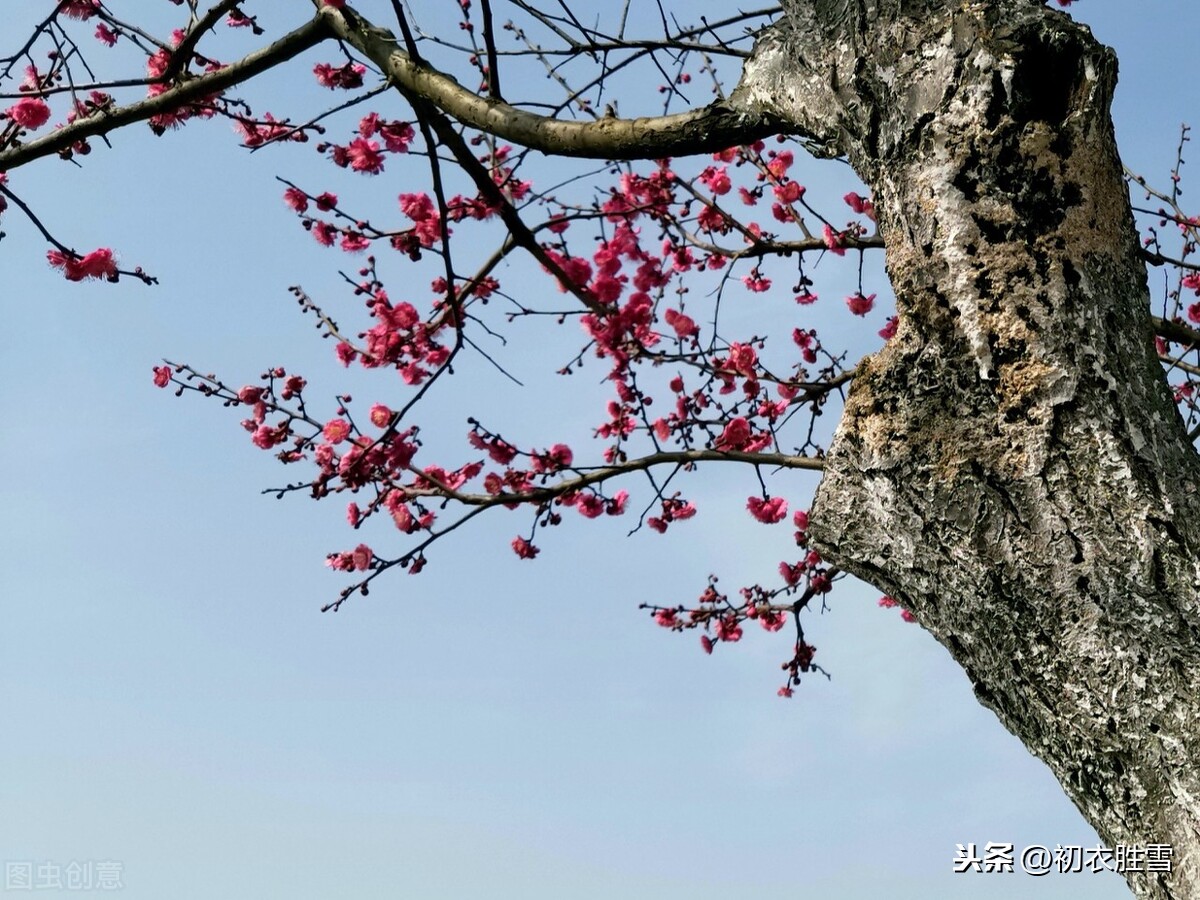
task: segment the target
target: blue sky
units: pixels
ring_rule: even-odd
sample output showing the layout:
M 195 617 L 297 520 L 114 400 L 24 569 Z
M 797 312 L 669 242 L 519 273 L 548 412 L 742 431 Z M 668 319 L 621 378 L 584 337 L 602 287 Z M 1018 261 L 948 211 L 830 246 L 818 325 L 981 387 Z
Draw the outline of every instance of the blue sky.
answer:
M 363 198 L 411 189 L 397 172 L 353 184 L 307 150 L 246 155 L 220 123 L 154 139 L 141 127 L 117 134 L 76 169 L 51 158 L 13 173 L 12 184 L 64 241 L 85 250 L 105 244 L 160 277 L 161 286 L 69 284 L 43 264 L 45 243 L 13 209 L 5 214 L 1 257 L 5 327 L 0 338 L 0 468 L 0 538 L 7 549 L 0 564 L 0 721 L 0 861 L 64 866 L 73 861 L 120 861 L 127 897 L 703 898 L 824 896 L 842 898 L 1100 898 L 1129 896 L 1116 875 L 951 875 L 955 843 L 1095 844 L 1096 838 L 1046 770 L 974 700 L 967 679 L 929 635 L 875 606 L 875 589 L 843 583 L 826 614 L 806 626 L 833 681 L 809 680 L 789 702 L 774 696 L 787 640 L 757 632 L 707 658 L 694 639 L 654 628 L 637 603 L 688 600 L 715 571 L 729 587 L 771 575 L 788 542 L 744 513 L 748 473 L 706 472 L 700 516 L 665 535 L 625 537 L 626 521 L 572 522 L 548 538 L 536 563 L 517 560 L 507 543 L 527 522 L 498 516 L 437 550 L 423 575 L 393 577 L 334 616 L 317 612 L 342 583 L 322 565 L 325 553 L 354 545 L 340 504 L 260 495 L 288 474 L 248 442 L 229 409 L 155 390 L 149 370 L 165 355 L 247 384 L 268 364 L 300 370 L 326 398 L 349 383 L 362 399 L 401 396 L 395 384 L 343 373 L 285 289 L 298 282 L 349 317 L 354 304 L 337 290 L 344 255 L 320 251 L 281 204 L 276 174 Z M 1132 168 L 1165 182 L 1180 124 L 1196 109 L 1195 81 L 1185 73 L 1200 12 L 1183 1 L 1081 0 L 1077 13 L 1122 59 L 1115 117 L 1123 156 Z M 506 357 L 530 387 L 518 391 L 482 367 L 457 379 L 425 416 L 433 440 L 459 447 L 467 415 L 497 408 L 532 445 L 588 431 L 601 409 L 549 375 L 562 339 L 523 325 Z M 246 93 L 295 101 L 317 96 L 303 62 Z M 841 166 L 813 167 L 809 189 L 835 197 L 854 186 Z M 801 505 L 816 482 L 800 473 L 785 489 Z M 544 292 L 547 283 L 515 273 L 509 285 Z M 847 275 L 829 272 L 833 299 Z

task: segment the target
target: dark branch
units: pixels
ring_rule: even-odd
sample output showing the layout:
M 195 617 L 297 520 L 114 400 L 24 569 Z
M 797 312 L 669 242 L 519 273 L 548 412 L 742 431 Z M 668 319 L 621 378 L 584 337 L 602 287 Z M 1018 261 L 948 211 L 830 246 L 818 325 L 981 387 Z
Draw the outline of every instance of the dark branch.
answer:
M 159 95 L 125 106 L 77 120 L 42 137 L 0 154 L 0 171 L 11 171 L 33 160 L 56 154 L 89 137 L 106 134 L 126 125 L 179 109 L 248 80 L 269 69 L 296 56 L 330 37 L 326 17 L 318 16 L 273 43 L 224 68 L 188 81 Z

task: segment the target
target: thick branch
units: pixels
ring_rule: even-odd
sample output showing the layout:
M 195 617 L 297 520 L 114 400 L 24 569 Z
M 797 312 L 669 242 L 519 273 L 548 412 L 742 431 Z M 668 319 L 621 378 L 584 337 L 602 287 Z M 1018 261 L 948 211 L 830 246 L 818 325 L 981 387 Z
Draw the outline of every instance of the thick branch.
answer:
M 1154 330 L 1157 335 L 1167 340 L 1177 343 L 1192 346 L 1200 346 L 1200 332 L 1182 323 L 1172 321 L 1156 316 L 1151 317 Z
M 0 172 L 11 171 L 33 160 L 56 154 L 87 138 L 108 133 L 126 125 L 179 109 L 248 80 L 296 56 L 331 36 L 324 17 L 317 16 L 273 43 L 220 70 L 197 77 L 159 95 L 125 106 L 77 120 L 42 137 L 0 154 Z
M 534 114 L 495 99 L 481 97 L 458 83 L 454 78 L 412 58 L 399 47 L 392 33 L 374 26 L 347 8 L 339 11 L 327 6 L 320 10 L 336 36 L 359 51 L 381 69 L 402 92 L 423 98 L 464 124 L 550 155 L 604 159 L 654 159 L 716 151 L 778 133 L 783 126 L 780 119 L 745 102 L 743 92 L 736 89 L 729 99 L 677 115 L 628 119 L 609 117 L 589 122 L 573 122 Z

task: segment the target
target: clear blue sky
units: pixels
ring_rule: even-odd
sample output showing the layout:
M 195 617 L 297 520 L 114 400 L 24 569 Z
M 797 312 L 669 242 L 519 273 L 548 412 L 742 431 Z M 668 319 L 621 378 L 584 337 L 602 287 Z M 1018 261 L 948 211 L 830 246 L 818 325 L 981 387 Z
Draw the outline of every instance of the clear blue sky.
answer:
M 422 576 L 394 576 L 335 616 L 317 612 L 342 583 L 321 564 L 326 552 L 354 545 L 341 504 L 259 496 L 288 473 L 248 442 L 228 409 L 155 390 L 149 371 L 164 354 L 248 383 L 268 364 L 301 370 L 326 397 L 349 383 L 363 400 L 401 396 L 386 380 L 344 375 L 285 289 L 297 281 L 349 318 L 353 303 L 336 292 L 344 255 L 320 251 L 282 206 L 276 174 L 349 195 L 412 189 L 394 172 L 370 182 L 334 178 L 311 150 L 246 155 L 221 123 L 153 139 L 141 127 L 117 134 L 76 169 L 51 158 L 14 173 L 13 184 L 65 241 L 83 249 L 106 244 L 160 276 L 162 286 L 69 284 L 43 264 L 45 243 L 13 209 L 5 214 L 0 352 L 0 537 L 6 550 L 0 563 L 0 862 L 120 861 L 126 896 L 137 898 L 656 898 L 1115 898 L 1129 895 L 1116 875 L 951 875 L 955 843 L 1095 844 L 1096 838 L 1047 771 L 973 699 L 967 679 L 929 635 L 876 607 L 877 590 L 847 583 L 809 632 L 834 680 L 809 680 L 789 702 L 774 696 L 788 640 L 759 633 L 706 658 L 692 635 L 673 636 L 649 624 L 638 602 L 688 600 L 713 571 L 730 587 L 771 575 L 788 541 L 744 514 L 748 474 L 718 475 L 705 485 L 701 516 L 667 534 L 623 538 L 628 522 L 574 522 L 551 537 L 536 563 L 518 561 L 506 544 L 527 522 L 500 515 L 437 551 Z M 1081 0 L 1076 11 L 1122 58 L 1116 124 L 1126 162 L 1160 182 L 1171 164 L 1179 122 L 1193 115 L 1198 93 L 1182 63 L 1193 58 L 1200 9 L 1181 0 Z M 530 386 L 518 392 L 481 368 L 444 393 L 426 421 L 459 442 L 469 413 L 517 405 L 513 423 L 532 444 L 586 432 L 600 412 L 544 373 L 561 359 L 535 328 L 520 328 L 508 358 Z M 257 97 L 312 97 L 309 56 L 249 93 Z M 852 186 L 839 166 L 813 168 L 809 188 L 838 196 Z M 785 489 L 802 505 L 813 484 L 800 474 Z M 385 20 L 388 3 L 364 3 Z

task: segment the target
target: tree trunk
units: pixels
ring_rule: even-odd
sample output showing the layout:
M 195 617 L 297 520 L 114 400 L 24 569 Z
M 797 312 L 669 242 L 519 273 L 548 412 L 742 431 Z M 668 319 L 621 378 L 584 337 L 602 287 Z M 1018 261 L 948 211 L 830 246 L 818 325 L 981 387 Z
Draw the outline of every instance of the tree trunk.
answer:
M 901 321 L 894 339 L 858 369 L 816 498 L 810 534 L 824 557 L 898 598 L 965 668 L 980 701 L 1052 769 L 1069 795 L 1109 846 L 1171 844 L 1173 872 L 1126 875 L 1138 897 L 1200 897 L 1200 615 L 1200 505 L 1197 462 L 1153 350 L 1146 279 L 1110 118 L 1116 58 L 1084 28 L 1036 0 L 791 0 L 785 18 L 762 39 L 738 90 L 808 134 L 821 151 L 846 155 L 873 191 Z

